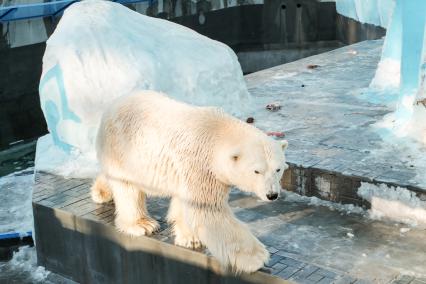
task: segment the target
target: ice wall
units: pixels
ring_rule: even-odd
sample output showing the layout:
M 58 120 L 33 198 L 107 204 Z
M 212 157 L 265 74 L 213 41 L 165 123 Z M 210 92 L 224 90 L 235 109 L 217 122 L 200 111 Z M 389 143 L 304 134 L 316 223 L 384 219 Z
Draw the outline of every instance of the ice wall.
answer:
M 372 82 L 370 87 L 386 89 L 390 92 L 394 91 L 399 93 L 398 101 L 395 104 L 396 109 L 394 113 L 385 118 L 384 126 L 397 136 L 402 137 L 410 137 L 426 145 L 426 105 L 423 103 L 425 98 L 425 81 L 426 43 L 425 29 L 426 23 L 426 1 L 420 0 L 413 0 L 407 1 L 401 0 L 397 0 L 387 32 L 381 59 L 375 77 Z
M 94 157 L 94 142 L 102 112 L 113 99 L 128 94 L 136 90 L 147 89 L 161 91 L 176 99 L 197 105 L 218 106 L 235 115 L 241 115 L 249 109 L 249 96 L 240 65 L 235 54 L 228 46 L 201 35 L 188 28 L 163 20 L 142 15 L 114 2 L 93 0 L 76 3 L 66 10 L 55 31 L 47 42 L 46 52 L 43 58 L 43 69 L 39 89 L 41 105 L 51 136 L 41 140 L 37 150 L 36 169 L 42 165 L 45 170 L 54 171 L 59 168 L 67 169 L 68 176 L 76 176 L 68 169 L 73 168 L 78 169 L 80 164 L 89 164 L 90 158 L 81 158 L 81 156 Z M 60 167 L 50 161 L 60 158 L 58 163 L 62 164 L 71 158 L 74 162 L 69 167 Z M 38 149 L 43 149 L 51 154 L 45 154 Z
M 393 9 L 396 0 L 336 0 L 336 8 L 338 13 L 342 15 L 356 20 L 362 23 L 367 23 L 386 28 L 390 19 Z
M 336 8 L 339 13 L 362 22 L 387 27 L 387 32 L 382 53 L 382 57 L 370 86 L 374 89 L 385 90 L 389 92 L 398 92 L 399 96 L 395 104 L 395 112 L 387 117 L 382 125 L 398 137 L 409 137 L 426 144 L 426 96 L 425 92 L 426 60 L 426 38 L 425 34 L 426 16 L 426 0 L 336 0 Z

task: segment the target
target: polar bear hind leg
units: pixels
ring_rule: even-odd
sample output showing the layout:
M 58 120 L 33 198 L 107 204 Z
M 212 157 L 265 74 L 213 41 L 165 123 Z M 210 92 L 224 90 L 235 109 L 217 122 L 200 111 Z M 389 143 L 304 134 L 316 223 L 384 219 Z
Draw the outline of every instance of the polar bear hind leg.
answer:
M 99 204 L 106 203 L 112 200 L 112 193 L 110 188 L 104 175 L 100 174 L 96 179 L 94 183 L 91 188 L 91 197 L 94 202 Z
M 129 235 L 134 236 L 150 235 L 151 234 L 159 229 L 159 225 L 157 221 L 151 218 L 148 214 L 146 207 L 146 194 L 141 189 L 129 182 L 126 181 L 110 180 L 108 182 L 112 191 L 116 212 L 115 225 L 118 230 Z
M 175 196 L 171 201 L 167 217 L 168 223 L 172 224 L 173 232 L 175 239 L 175 243 L 176 245 L 193 249 L 198 249 L 203 246 L 197 235 L 195 233 L 189 226 L 186 222 L 184 217 L 183 206 L 182 202 Z

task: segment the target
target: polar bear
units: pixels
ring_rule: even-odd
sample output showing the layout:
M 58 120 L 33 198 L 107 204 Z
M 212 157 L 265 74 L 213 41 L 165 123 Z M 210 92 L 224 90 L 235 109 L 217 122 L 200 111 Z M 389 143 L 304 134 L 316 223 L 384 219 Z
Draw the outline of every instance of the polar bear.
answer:
M 256 128 L 233 117 L 216 108 L 208 107 L 197 107 L 175 101 L 162 94 L 151 91 L 143 91 L 117 99 L 104 113 L 98 133 L 97 142 L 97 151 L 101 171 L 92 187 L 92 199 L 99 204 L 114 199 L 116 210 L 115 224 L 118 230 L 133 236 L 148 235 L 159 228 L 158 223 L 148 215 L 145 204 L 146 196 L 157 196 L 172 197 L 167 219 L 172 225 L 176 244 L 185 247 L 195 248 L 205 245 L 213 255 L 225 266 L 230 265 L 235 271 L 253 272 L 262 267 L 269 260 L 269 253 L 258 239 L 254 237 L 246 226 L 235 218 L 228 204 L 228 197 L 231 185 L 243 191 L 254 193 L 262 200 L 266 201 L 278 198 L 280 191 L 280 179 L 284 170 L 288 168 L 285 159 L 284 151 L 288 144 L 287 141 L 275 141 Z

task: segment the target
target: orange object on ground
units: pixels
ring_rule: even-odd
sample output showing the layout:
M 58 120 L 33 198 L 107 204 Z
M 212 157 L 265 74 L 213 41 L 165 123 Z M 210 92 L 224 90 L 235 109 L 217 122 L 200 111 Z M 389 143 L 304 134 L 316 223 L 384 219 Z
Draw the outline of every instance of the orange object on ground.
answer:
M 283 132 L 267 132 L 266 134 L 269 136 L 274 136 L 280 138 L 285 137 L 285 133 Z

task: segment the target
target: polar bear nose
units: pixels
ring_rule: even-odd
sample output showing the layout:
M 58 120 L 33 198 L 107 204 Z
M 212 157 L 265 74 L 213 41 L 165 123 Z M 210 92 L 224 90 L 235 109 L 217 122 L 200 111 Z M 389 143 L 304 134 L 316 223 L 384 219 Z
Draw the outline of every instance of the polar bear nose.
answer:
M 265 196 L 267 196 L 268 200 L 276 200 L 278 197 L 278 193 L 269 193 Z

